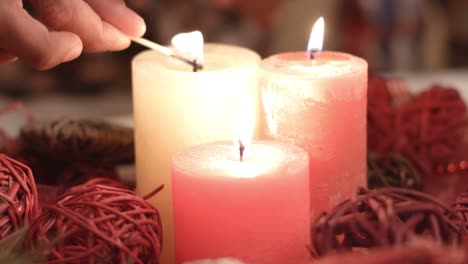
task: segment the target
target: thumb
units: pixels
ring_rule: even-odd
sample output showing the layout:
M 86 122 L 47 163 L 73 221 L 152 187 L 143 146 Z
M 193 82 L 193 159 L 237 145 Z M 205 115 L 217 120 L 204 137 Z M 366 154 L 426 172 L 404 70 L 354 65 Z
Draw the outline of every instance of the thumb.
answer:
M 17 57 L 21 60 L 40 70 L 44 70 L 49 69 L 61 63 L 75 59 L 81 54 L 83 47 L 81 40 L 77 35 L 69 32 L 58 32 L 50 31 L 42 24 L 29 15 L 24 9 L 12 9 L 18 11 L 14 12 L 7 12 L 0 17 L 0 25 L 4 25 L 0 29 L 0 48 Z

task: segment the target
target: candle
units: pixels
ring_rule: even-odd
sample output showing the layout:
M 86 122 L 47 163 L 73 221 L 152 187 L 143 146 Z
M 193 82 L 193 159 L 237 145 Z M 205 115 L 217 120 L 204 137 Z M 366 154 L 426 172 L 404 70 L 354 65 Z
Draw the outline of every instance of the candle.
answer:
M 310 161 L 310 195 L 311 217 L 314 218 L 322 211 L 330 209 L 346 198 L 353 194 L 359 186 L 366 186 L 366 115 L 367 93 L 367 64 L 365 60 L 348 54 L 337 52 L 321 52 L 323 33 L 323 21 L 319 20 L 312 34 L 308 52 L 292 52 L 275 55 L 262 61 L 260 73 L 260 86 L 263 109 L 263 133 L 265 137 L 291 143 L 301 147 L 308 152 Z
M 309 194 L 308 157 L 306 152 L 299 148 L 291 145 L 275 142 L 260 141 L 246 146 L 244 160 L 240 161 L 239 149 L 233 151 L 232 143 L 212 143 L 191 147 L 175 155 L 172 160 L 172 169 L 176 258 L 176 263 L 182 263 L 200 259 L 209 259 L 229 256 L 250 264 L 269 263 L 304 263 L 309 257 L 307 246 L 309 242 Z
M 173 225 L 170 168 L 172 155 L 186 146 L 212 141 L 232 139 L 233 128 L 236 119 L 234 115 L 245 112 L 253 118 L 244 120 L 254 128 L 258 104 L 258 65 L 261 59 L 255 52 L 239 47 L 216 44 L 207 44 L 204 48 L 204 69 L 195 73 L 190 65 L 155 51 L 144 51 L 135 57 L 132 64 L 133 92 L 133 100 L 135 127 L 137 181 L 136 186 L 137 193 L 142 196 L 148 193 L 161 184 L 165 184 L 165 189 L 150 201 L 161 212 L 164 234 L 164 246 L 161 258 L 161 263 L 169 264 L 174 262 L 173 243 Z M 198 43 L 195 47 L 200 48 Z

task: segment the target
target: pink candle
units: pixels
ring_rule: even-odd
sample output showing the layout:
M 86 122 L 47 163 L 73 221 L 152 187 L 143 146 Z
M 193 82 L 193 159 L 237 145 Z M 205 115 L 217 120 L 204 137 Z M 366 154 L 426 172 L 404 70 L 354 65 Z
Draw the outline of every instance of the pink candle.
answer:
M 348 54 L 336 52 L 323 52 L 317 55 L 312 60 L 307 52 L 292 52 L 272 56 L 261 63 L 260 78 L 260 85 L 263 108 L 263 134 L 268 138 L 291 143 L 301 147 L 308 152 L 310 161 L 310 195 L 311 217 L 315 218 L 321 211 L 328 210 L 354 193 L 359 186 L 366 186 L 366 116 L 367 94 L 367 64 L 365 60 Z M 309 50 L 321 50 L 321 41 L 312 38 Z
M 232 143 L 216 143 L 197 146 L 185 150 L 175 155 L 172 161 L 172 177 L 174 220 L 176 263 L 182 263 L 199 259 L 208 259 L 226 257 L 236 258 L 250 264 L 267 263 L 302 263 L 310 257 L 306 247 L 309 243 L 309 208 L 308 197 L 309 193 L 308 160 L 307 154 L 302 149 L 281 143 L 259 141 L 246 148 L 243 162 L 239 158 L 239 150 L 235 151 Z

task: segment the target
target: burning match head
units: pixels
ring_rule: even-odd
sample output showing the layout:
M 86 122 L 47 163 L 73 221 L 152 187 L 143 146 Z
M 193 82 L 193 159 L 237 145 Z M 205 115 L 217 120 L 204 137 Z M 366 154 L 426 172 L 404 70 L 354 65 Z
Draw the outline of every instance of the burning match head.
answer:
M 199 70 L 203 70 L 203 65 L 198 63 L 197 60 L 193 60 L 191 63 L 193 68 L 193 72 L 197 72 Z
M 196 60 L 191 60 L 186 58 L 179 55 L 171 55 L 172 57 L 190 65 L 193 67 L 193 72 L 197 72 L 198 70 L 202 70 L 203 68 L 203 64 L 201 64 L 195 59 Z

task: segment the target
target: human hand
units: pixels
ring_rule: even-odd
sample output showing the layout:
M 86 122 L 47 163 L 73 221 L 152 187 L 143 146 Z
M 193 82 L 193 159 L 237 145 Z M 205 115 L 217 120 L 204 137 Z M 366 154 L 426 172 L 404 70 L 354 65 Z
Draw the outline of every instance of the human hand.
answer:
M 131 44 L 128 36 L 139 37 L 147 30 L 143 19 L 126 6 L 124 0 L 30 0 L 39 20 L 35 19 L 24 10 L 22 0 L 0 0 L 0 65 L 8 63 L 17 59 L 21 60 L 37 69 L 45 70 L 76 58 L 83 52 L 98 52 L 123 50 Z

